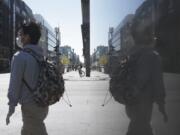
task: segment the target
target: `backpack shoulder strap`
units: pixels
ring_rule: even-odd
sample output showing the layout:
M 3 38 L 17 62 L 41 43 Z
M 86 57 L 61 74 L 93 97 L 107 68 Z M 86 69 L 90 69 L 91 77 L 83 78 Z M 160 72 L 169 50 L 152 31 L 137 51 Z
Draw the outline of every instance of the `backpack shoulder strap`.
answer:
M 29 48 L 26 48 L 22 49 L 22 51 L 27 53 L 31 55 L 32 57 L 33 55 L 33 57 L 39 64 L 41 62 L 38 58 L 37 54 L 31 49 Z
M 32 56 L 33 56 L 33 58 L 38 62 L 36 63 L 40 64 L 40 60 L 36 57 L 38 57 L 35 52 L 31 49 L 27 48 L 23 49 L 22 50 L 22 51 L 27 53 Z M 27 82 L 23 76 L 22 82 L 23 80 L 23 82 L 30 92 L 33 92 L 33 90 Z

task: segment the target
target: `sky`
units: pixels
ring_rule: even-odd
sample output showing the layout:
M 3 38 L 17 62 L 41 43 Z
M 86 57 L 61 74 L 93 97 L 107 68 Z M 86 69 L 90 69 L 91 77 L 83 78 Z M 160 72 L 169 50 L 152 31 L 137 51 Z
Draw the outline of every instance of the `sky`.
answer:
M 80 57 L 81 60 L 83 60 L 82 53 L 82 49 L 83 47 L 82 42 L 81 27 L 82 21 L 81 0 L 24 0 L 25 3 L 32 9 L 33 13 L 41 14 L 44 18 L 53 28 L 58 26 L 60 27 L 61 35 L 61 45 L 67 45 L 71 46 Z M 108 44 L 108 33 L 109 27 L 116 27 L 123 19 L 126 15 L 130 13 L 134 13 L 135 11 L 140 5 L 144 0 L 90 0 L 90 42 L 91 54 L 93 53 L 95 48 L 99 45 L 102 45 L 107 46 Z

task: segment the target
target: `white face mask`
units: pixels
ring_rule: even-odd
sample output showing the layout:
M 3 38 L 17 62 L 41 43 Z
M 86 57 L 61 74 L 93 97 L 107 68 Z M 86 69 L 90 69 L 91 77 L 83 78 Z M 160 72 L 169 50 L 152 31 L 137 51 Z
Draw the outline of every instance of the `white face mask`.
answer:
M 23 43 L 21 41 L 21 37 L 17 37 L 16 39 L 16 43 L 18 47 L 23 48 Z

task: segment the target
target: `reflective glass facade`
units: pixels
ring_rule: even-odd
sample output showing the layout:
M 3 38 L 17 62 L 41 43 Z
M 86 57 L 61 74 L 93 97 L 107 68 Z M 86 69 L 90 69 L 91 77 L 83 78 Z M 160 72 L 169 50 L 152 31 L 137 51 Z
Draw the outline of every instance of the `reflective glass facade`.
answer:
M 41 23 L 42 29 L 41 34 L 42 32 L 41 38 L 39 44 L 43 47 L 44 51 L 44 55 L 47 57 L 55 57 L 55 53 L 54 49 L 55 51 L 56 41 L 56 35 L 54 30 L 43 17 L 39 14 L 35 14 L 34 16 L 37 22 Z

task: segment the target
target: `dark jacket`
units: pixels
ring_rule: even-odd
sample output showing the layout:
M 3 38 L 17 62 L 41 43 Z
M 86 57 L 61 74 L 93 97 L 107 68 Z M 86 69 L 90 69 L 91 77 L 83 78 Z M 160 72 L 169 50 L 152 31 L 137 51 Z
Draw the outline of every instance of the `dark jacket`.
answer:
M 159 55 L 158 52 L 157 52 L 151 48 L 143 47 L 139 48 L 137 48 L 132 51 L 131 54 L 132 57 L 136 55 L 139 57 L 137 61 L 135 76 L 136 74 L 135 88 L 136 86 L 139 91 L 139 96 L 141 101 L 144 102 L 155 102 L 159 104 L 160 103 L 165 103 L 165 91 L 163 79 L 162 69 L 161 64 L 161 60 Z

